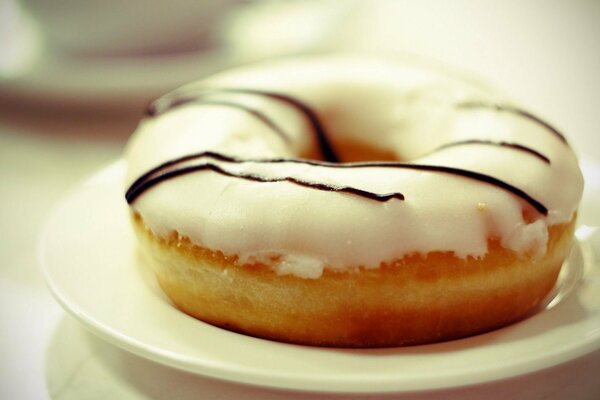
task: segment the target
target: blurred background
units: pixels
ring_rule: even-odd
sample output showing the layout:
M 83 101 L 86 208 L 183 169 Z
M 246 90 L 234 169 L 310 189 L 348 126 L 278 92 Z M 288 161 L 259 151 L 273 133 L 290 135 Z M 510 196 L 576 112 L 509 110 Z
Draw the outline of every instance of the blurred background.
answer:
M 66 318 L 47 292 L 36 259 L 36 247 L 41 228 L 53 205 L 81 180 L 104 165 L 119 158 L 124 144 L 150 100 L 182 84 L 226 68 L 276 57 L 331 51 L 356 51 L 387 54 L 391 53 L 427 60 L 478 75 L 507 92 L 564 132 L 582 158 L 589 193 L 600 193 L 600 145 L 600 0 L 538 0 L 524 1 L 468 0 L 440 1 L 373 0 L 295 0 L 291 1 L 253 0 L 113 0 L 0 0 L 0 355 L 0 398 L 45 398 L 61 390 L 65 398 L 79 398 L 67 383 L 66 377 L 45 367 L 45 354 L 58 350 L 52 347 L 58 324 Z M 600 225 L 600 213 L 591 194 L 583 218 L 588 225 Z M 99 363 L 94 371 L 77 379 L 91 379 L 101 367 Z

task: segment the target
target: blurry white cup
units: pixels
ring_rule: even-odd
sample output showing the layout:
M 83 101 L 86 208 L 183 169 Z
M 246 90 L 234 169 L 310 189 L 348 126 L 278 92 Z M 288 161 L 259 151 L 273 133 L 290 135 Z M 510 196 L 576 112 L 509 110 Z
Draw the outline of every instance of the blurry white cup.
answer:
M 51 51 L 76 56 L 138 56 L 163 54 L 193 51 L 209 47 L 213 44 L 213 31 L 227 12 L 241 0 L 51 0 L 20 0 L 23 6 L 37 22 L 44 39 L 45 44 Z

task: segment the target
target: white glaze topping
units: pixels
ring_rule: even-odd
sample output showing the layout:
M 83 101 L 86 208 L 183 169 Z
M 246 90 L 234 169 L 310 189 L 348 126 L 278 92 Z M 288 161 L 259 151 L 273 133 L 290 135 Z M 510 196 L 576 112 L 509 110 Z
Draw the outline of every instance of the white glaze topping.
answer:
M 487 252 L 488 238 L 497 237 L 506 248 L 539 256 L 545 252 L 549 225 L 569 222 L 577 208 L 583 184 L 576 158 L 566 143 L 538 122 L 514 113 L 488 107 L 460 108 L 464 102 L 507 103 L 501 96 L 483 87 L 429 69 L 364 58 L 338 56 L 280 62 L 233 71 L 183 87 L 171 96 L 193 95 L 207 88 L 249 88 L 287 94 L 301 100 L 318 114 L 335 149 L 341 149 L 347 140 L 394 153 L 398 159 L 419 164 L 453 167 L 489 175 L 520 189 L 549 209 L 545 216 L 512 192 L 484 182 L 441 172 L 381 167 L 359 168 L 339 168 L 292 162 L 267 163 L 253 162 L 232 162 L 204 157 L 182 163 L 177 167 L 210 163 L 234 175 L 248 175 L 271 179 L 291 177 L 300 181 L 318 182 L 337 187 L 348 186 L 380 194 L 400 192 L 405 198 L 379 202 L 353 194 L 318 190 L 288 182 L 256 182 L 211 171 L 198 171 L 160 182 L 135 199 L 131 205 L 155 235 L 168 235 L 174 230 L 201 246 L 239 257 L 240 262 L 264 262 L 281 274 L 292 274 L 307 278 L 319 278 L 324 268 L 340 270 L 361 266 L 373 268 L 408 254 L 447 250 L 459 257 L 483 257 Z M 127 147 L 128 170 L 127 185 L 163 162 L 194 153 L 209 151 L 245 159 L 292 158 L 318 153 L 316 137 L 306 118 L 296 108 L 275 99 L 252 94 L 219 92 L 207 96 L 213 104 L 191 102 L 142 121 Z M 470 144 L 437 149 L 443 144 L 472 139 L 514 143 L 531 148 L 549 159 L 550 164 L 529 153 L 504 146 Z M 271 126 L 247 111 L 221 104 L 231 102 L 262 113 L 286 134 L 278 135 Z

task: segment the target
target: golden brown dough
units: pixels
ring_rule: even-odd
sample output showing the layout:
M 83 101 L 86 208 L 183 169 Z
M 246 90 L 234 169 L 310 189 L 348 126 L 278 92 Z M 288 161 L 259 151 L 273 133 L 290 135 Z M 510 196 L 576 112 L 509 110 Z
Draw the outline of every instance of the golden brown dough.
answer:
M 301 344 L 343 347 L 379 347 L 422 344 L 463 337 L 491 330 L 521 319 L 536 309 L 555 284 L 563 260 L 570 248 L 575 218 L 569 224 L 550 227 L 547 255 L 537 260 L 503 248 L 494 240 L 490 240 L 490 252 L 482 259 L 459 259 L 448 253 L 432 253 L 425 256 L 411 255 L 376 268 L 342 272 L 325 271 L 319 279 L 305 279 L 289 275 L 278 275 L 267 265 L 239 264 L 236 257 L 229 258 L 218 252 L 191 244 L 189 240 L 174 233 L 167 239 L 156 237 L 147 229 L 139 216 L 133 215 L 134 224 L 144 252 L 149 256 L 161 287 L 179 309 L 199 319 L 230 330 L 268 339 Z

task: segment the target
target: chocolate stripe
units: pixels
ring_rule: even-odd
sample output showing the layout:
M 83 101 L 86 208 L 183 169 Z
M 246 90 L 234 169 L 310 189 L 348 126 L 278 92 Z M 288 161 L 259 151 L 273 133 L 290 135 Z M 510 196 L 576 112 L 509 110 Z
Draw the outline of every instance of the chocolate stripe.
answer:
M 231 93 L 255 95 L 269 98 L 283 102 L 295 108 L 305 116 L 311 126 L 316 138 L 324 159 L 331 162 L 339 162 L 339 158 L 335 152 L 329 140 L 325 130 L 316 112 L 306 104 L 299 100 L 289 95 L 275 92 L 243 88 L 205 88 L 191 92 L 175 93 L 162 98 L 167 99 L 174 96 L 181 96 L 179 97 L 174 97 L 172 101 L 173 107 L 182 104 L 180 99 L 185 98 L 199 98 L 213 94 L 226 93 Z
M 451 174 L 487 183 L 508 191 L 524 200 L 542 214 L 547 215 L 548 211 L 546 207 L 523 191 L 495 177 L 464 169 L 435 165 L 392 162 L 339 163 L 322 125 L 316 113 L 304 103 L 286 94 L 245 88 L 206 88 L 191 94 L 177 93 L 163 97 L 152 104 L 147 111 L 151 115 L 158 115 L 180 105 L 196 102 L 203 104 L 221 105 L 239 108 L 250 113 L 262 121 L 284 138 L 289 138 L 276 124 L 259 111 L 234 102 L 206 99 L 210 95 L 222 93 L 236 93 L 262 96 L 281 101 L 294 107 L 306 117 L 314 132 L 326 161 L 305 160 L 280 158 L 262 159 L 241 159 L 214 152 L 207 151 L 188 155 L 168 161 L 150 170 L 137 179 L 126 192 L 126 199 L 130 204 L 146 190 L 161 182 L 179 176 L 199 171 L 209 170 L 227 176 L 258 182 L 288 182 L 313 189 L 348 193 L 378 201 L 387 201 L 393 198 L 403 200 L 404 196 L 400 192 L 380 194 L 349 186 L 336 186 L 320 182 L 308 181 L 288 176 L 276 178 L 270 178 L 259 175 L 232 172 L 216 164 L 208 162 L 177 168 L 180 164 L 202 158 L 208 158 L 229 163 L 299 163 L 330 168 L 400 168 Z M 478 102 L 468 102 L 457 105 L 462 109 L 491 108 L 495 110 L 514 113 L 539 123 L 566 143 L 564 136 L 546 122 L 528 112 L 512 106 Z M 435 150 L 461 145 L 481 144 L 502 146 L 525 152 L 534 156 L 549 164 L 550 160 L 538 151 L 516 143 L 498 142 L 474 139 L 446 144 Z
M 158 116 L 176 107 L 188 104 L 209 105 L 213 105 L 229 107 L 241 110 L 257 118 L 266 125 L 287 143 L 290 143 L 290 137 L 271 119 L 261 112 L 255 109 L 242 104 L 228 101 L 224 101 L 205 99 L 201 97 L 179 97 L 181 98 L 170 99 L 166 98 L 160 99 L 149 106 L 146 113 L 151 116 Z
M 304 186 L 322 190 L 346 192 L 379 201 L 387 201 L 393 198 L 405 199 L 400 192 L 382 195 L 352 187 L 345 186 L 340 188 L 322 183 L 299 180 L 293 177 L 273 178 L 261 177 L 257 175 L 235 173 L 209 163 L 167 171 L 163 170 L 184 162 L 204 157 L 232 163 L 299 163 L 331 168 L 370 168 L 374 167 L 387 168 L 398 168 L 447 173 L 484 182 L 508 191 L 523 199 L 543 215 L 547 215 L 548 211 L 544 205 L 523 191 L 495 177 L 473 171 L 450 167 L 433 165 L 391 162 L 334 163 L 321 161 L 275 158 L 277 159 L 240 159 L 213 152 L 201 152 L 203 153 L 192 154 L 167 162 L 151 170 L 135 181 L 126 193 L 126 198 L 129 205 L 147 189 L 167 179 L 189 173 L 208 169 L 224 175 L 262 182 L 271 182 L 286 181 Z
M 145 190 L 140 189 L 144 184 L 144 182 L 152 178 L 152 176 L 170 167 L 184 162 L 203 157 L 208 157 L 222 161 L 232 161 L 232 157 L 225 156 L 214 152 L 204 151 L 206 152 L 196 153 L 180 157 L 170 160 L 155 167 L 143 174 L 132 183 L 126 192 L 125 196 L 129 204 L 130 203 L 140 194 Z
M 486 145 L 504 147 L 528 153 L 538 158 L 548 164 L 551 164 L 549 158 L 537 151 L 529 147 L 515 143 L 508 143 L 510 142 L 483 140 L 472 139 L 470 140 L 458 141 L 445 144 L 437 148 L 428 154 L 432 154 L 443 149 L 465 145 Z
M 531 120 L 541 125 L 557 137 L 564 143 L 568 145 L 566 138 L 555 128 L 547 122 L 535 115 L 523 109 L 513 106 L 494 103 L 490 103 L 475 101 L 471 102 L 466 102 L 458 104 L 458 108 L 463 109 L 491 109 L 502 112 L 509 112 Z
M 371 199 L 376 201 L 383 202 L 394 199 L 404 200 L 404 196 L 400 193 L 396 192 L 384 194 L 379 194 L 372 192 L 349 186 L 336 186 L 318 182 L 307 181 L 291 177 L 269 178 L 253 174 L 244 174 L 228 171 L 217 165 L 209 163 L 185 167 L 169 171 L 143 181 L 133 190 L 129 189 L 127 200 L 130 204 L 141 194 L 148 189 L 163 181 L 191 173 L 200 171 L 209 170 L 227 176 L 252 181 L 265 183 L 270 182 L 289 182 L 301 186 L 324 191 L 339 192 L 343 192 L 352 194 Z

